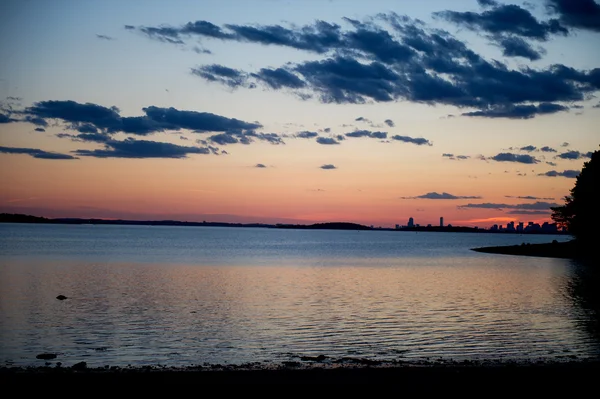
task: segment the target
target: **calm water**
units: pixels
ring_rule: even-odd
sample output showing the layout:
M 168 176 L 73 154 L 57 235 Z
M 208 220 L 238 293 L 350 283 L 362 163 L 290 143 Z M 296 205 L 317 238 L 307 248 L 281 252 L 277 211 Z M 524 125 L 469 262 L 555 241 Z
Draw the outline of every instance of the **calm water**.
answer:
M 35 355 L 54 352 L 65 367 L 85 360 L 90 367 L 140 365 L 184 366 L 209 364 L 279 363 L 298 360 L 303 356 L 327 355 L 331 360 L 348 357 L 387 361 L 462 360 L 505 361 L 595 359 L 600 355 L 597 302 L 584 277 L 585 267 L 569 260 L 482 254 L 469 250 L 473 247 L 568 240 L 566 236 L 554 236 L 376 231 L 320 231 L 243 228 L 0 224 L 0 365 L 44 365 Z M 60 293 L 70 298 L 61 302 L 55 298 Z

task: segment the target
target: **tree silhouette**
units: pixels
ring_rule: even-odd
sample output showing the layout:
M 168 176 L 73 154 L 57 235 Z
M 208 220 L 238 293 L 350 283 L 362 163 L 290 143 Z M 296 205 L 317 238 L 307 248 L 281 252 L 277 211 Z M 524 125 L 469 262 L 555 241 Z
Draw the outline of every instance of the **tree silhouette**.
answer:
M 565 197 L 565 205 L 551 208 L 553 212 L 552 219 L 560 226 L 566 227 L 569 232 L 574 236 L 579 248 L 586 251 L 592 251 L 594 245 L 600 244 L 597 233 L 600 229 L 600 151 L 593 152 L 590 160 L 584 163 L 581 173 L 577 176 L 575 185 L 570 191 L 570 196 Z

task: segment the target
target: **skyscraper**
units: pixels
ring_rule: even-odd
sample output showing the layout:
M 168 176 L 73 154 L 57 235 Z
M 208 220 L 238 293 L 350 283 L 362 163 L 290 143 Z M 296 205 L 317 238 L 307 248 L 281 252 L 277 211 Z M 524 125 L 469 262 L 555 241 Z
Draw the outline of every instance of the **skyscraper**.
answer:
M 444 222 L 443 217 L 440 217 L 440 227 L 443 227 L 444 226 Z
M 414 227 L 414 221 L 413 217 L 410 217 L 408 223 L 408 227 Z

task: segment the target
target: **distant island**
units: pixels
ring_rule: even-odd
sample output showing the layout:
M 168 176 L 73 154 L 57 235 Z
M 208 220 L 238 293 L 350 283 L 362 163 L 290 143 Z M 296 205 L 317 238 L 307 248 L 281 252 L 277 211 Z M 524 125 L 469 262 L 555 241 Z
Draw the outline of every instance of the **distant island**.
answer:
M 398 226 L 394 228 L 377 227 L 347 222 L 332 222 L 309 224 L 286 224 L 242 223 L 212 222 L 194 222 L 171 220 L 140 220 L 69 218 L 50 218 L 21 214 L 0 213 L 0 223 L 27 223 L 50 224 L 80 224 L 103 225 L 134 225 L 157 226 L 195 226 L 218 227 L 253 227 L 289 229 L 338 230 L 360 230 L 395 231 L 428 232 L 458 232 L 512 234 L 529 234 L 533 233 L 540 234 L 569 235 L 565 232 L 547 232 L 543 231 L 527 232 L 517 232 L 502 230 L 484 229 L 476 227 L 450 226 Z

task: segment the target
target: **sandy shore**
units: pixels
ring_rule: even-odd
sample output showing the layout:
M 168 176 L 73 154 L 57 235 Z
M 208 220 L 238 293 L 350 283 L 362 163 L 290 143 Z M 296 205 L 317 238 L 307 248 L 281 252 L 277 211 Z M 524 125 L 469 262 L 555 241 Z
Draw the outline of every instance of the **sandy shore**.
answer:
M 80 369 L 51 367 L 33 368 L 0 368 L 0 381 L 5 389 L 11 387 L 42 387 L 49 390 L 84 384 L 88 387 L 148 387 L 169 384 L 185 385 L 220 384 L 394 384 L 402 391 L 429 392 L 461 392 L 474 390 L 484 386 L 487 392 L 516 392 L 523 389 L 531 389 L 537 392 L 554 392 L 558 389 L 580 389 L 594 386 L 600 370 L 600 361 L 573 361 L 575 362 L 489 365 L 455 364 L 451 365 L 421 365 L 376 367 L 302 368 L 287 367 L 271 369 L 238 369 L 234 367 L 195 367 L 176 369 L 149 367 L 133 368 Z

